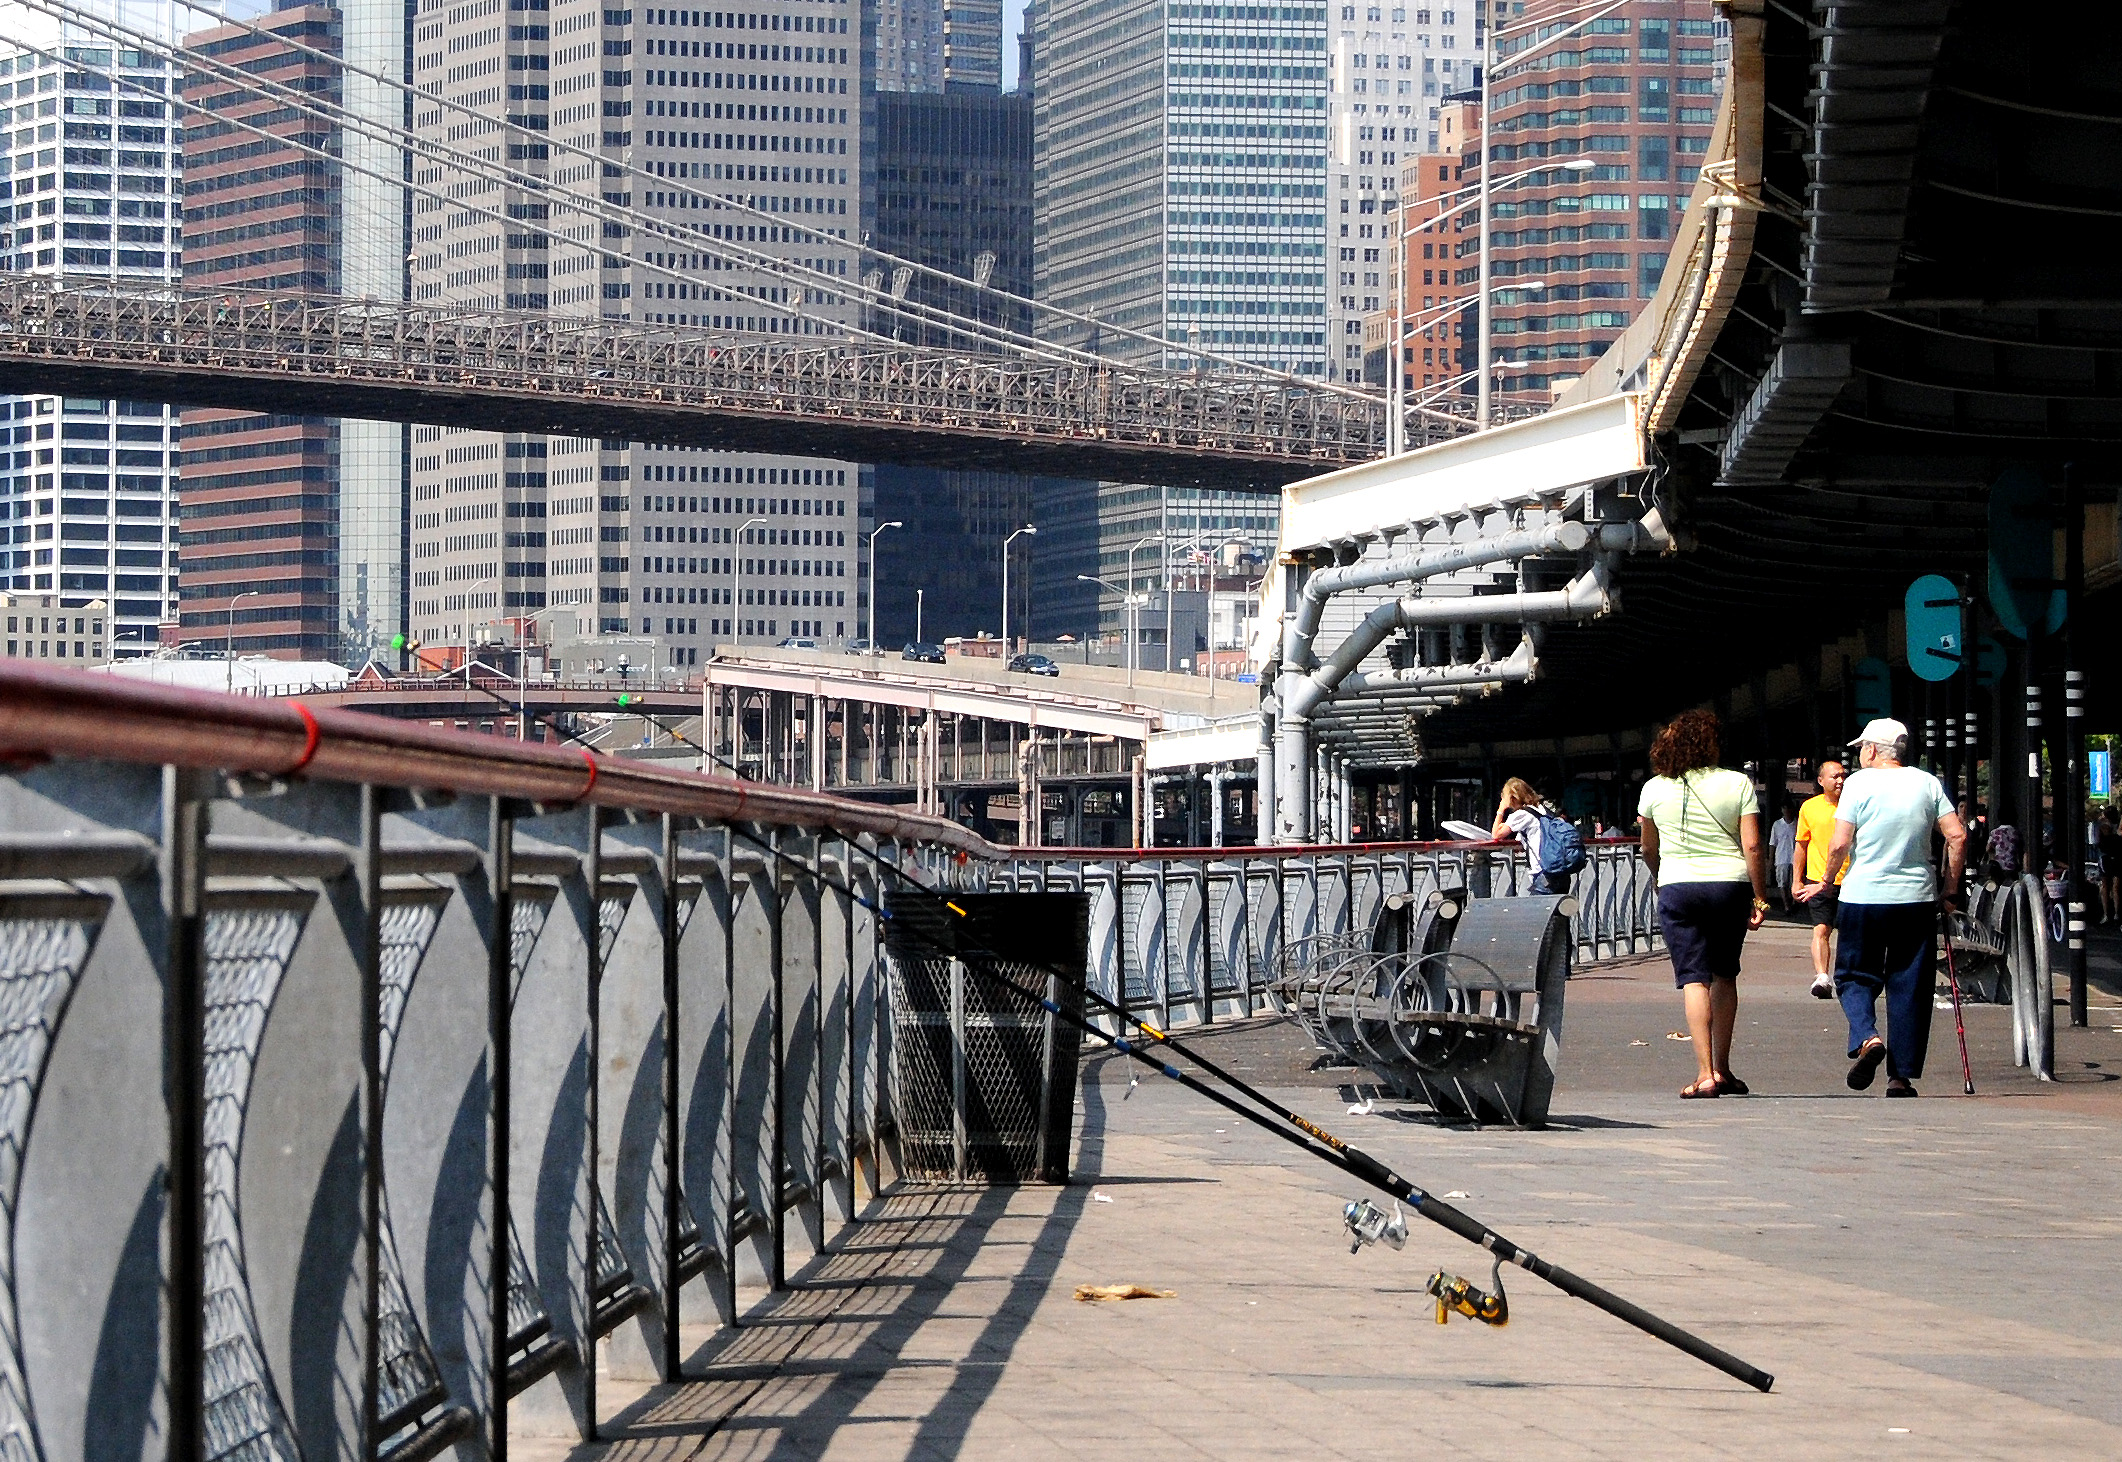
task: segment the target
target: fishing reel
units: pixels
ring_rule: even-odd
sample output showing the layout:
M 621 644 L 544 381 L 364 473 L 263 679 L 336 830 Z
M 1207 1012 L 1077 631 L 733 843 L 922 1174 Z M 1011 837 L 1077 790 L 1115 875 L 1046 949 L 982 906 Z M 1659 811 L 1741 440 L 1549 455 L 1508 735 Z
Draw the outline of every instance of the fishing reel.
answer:
M 1396 1250 L 1404 1248 L 1408 1235 L 1406 1222 L 1396 1201 L 1389 1215 L 1366 1199 L 1356 1199 L 1344 1206 L 1344 1227 L 1353 1238 L 1350 1251 L 1352 1255 L 1365 1246 L 1382 1242 Z
M 1507 1298 L 1500 1274 L 1502 1259 L 1499 1254 L 1494 1261 L 1491 1278 L 1492 1293 L 1485 1293 L 1465 1278 L 1438 1271 L 1430 1277 L 1425 1290 L 1436 1298 L 1436 1324 L 1447 1325 L 1450 1314 L 1456 1313 L 1496 1328 L 1506 1327 L 1509 1318 Z

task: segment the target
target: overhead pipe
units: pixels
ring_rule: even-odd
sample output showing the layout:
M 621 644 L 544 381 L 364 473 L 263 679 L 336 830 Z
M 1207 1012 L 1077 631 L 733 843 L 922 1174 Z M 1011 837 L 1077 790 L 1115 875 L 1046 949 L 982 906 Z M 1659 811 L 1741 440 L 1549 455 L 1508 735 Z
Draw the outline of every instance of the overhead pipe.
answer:
M 1507 658 L 1464 666 L 1420 666 L 1366 674 L 1358 671 L 1347 676 L 1338 687 L 1338 696 L 1381 695 L 1404 690 L 1430 691 L 1521 683 L 1532 679 L 1538 665 L 1534 641 L 1528 636 Z
M 1589 530 L 1579 522 L 1565 521 L 1366 563 L 1358 563 L 1325 569 L 1311 575 L 1302 586 L 1298 606 L 1285 625 L 1282 663 L 1285 668 L 1307 668 L 1313 661 L 1310 648 L 1320 624 L 1326 602 L 1337 593 L 1390 584 L 1417 582 L 1443 574 L 1539 554 L 1579 552 L 1590 540 Z

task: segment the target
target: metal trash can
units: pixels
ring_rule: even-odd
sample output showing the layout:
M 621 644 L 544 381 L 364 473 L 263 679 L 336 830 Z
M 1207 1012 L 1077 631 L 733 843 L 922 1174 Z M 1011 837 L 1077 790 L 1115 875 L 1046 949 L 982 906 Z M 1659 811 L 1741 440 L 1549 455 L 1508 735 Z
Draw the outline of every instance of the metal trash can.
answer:
M 1079 1030 L 997 976 L 1080 1016 L 1088 957 L 1090 900 L 1082 894 L 893 894 L 885 924 L 892 1004 L 892 1082 L 902 1173 L 912 1181 L 1008 1184 L 1068 1181 L 1079 1046 Z

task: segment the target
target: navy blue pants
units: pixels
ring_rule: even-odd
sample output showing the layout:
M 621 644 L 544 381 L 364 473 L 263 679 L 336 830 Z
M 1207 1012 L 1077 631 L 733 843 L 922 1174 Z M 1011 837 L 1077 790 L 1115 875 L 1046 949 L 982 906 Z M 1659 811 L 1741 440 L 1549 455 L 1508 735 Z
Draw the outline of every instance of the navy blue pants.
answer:
M 1911 1081 L 1922 1077 L 1935 998 L 1935 935 L 1938 911 L 1936 904 L 1855 904 L 1844 900 L 1840 905 L 1835 983 L 1838 999 L 1848 1020 L 1850 1053 L 1878 1034 L 1875 1006 L 1882 989 L 1887 1000 L 1887 1075 Z

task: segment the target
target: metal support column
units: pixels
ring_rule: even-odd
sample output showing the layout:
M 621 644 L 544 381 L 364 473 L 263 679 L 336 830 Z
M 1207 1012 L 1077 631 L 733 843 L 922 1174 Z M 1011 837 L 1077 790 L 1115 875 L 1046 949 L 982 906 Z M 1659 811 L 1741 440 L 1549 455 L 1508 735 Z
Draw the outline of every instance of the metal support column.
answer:
M 2087 905 L 2090 893 L 2086 885 L 2086 777 L 2084 741 L 2084 673 L 2077 667 L 2078 623 L 2084 575 L 2083 510 L 2077 465 L 2069 462 L 2064 466 L 2065 618 L 2063 629 L 2064 707 L 2063 741 L 2057 771 L 2057 836 L 2065 845 L 2070 1025 L 2083 1029 L 2088 1023 L 2088 976 L 2085 938 Z

